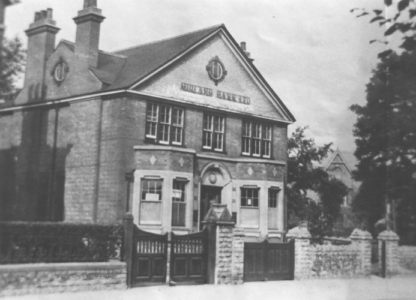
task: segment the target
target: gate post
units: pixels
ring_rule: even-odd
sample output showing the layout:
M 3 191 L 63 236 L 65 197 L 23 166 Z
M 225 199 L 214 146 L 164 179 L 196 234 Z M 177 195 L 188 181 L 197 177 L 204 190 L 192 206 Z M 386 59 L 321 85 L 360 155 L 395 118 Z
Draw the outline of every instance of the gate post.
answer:
M 294 278 L 299 279 L 308 278 L 310 275 L 310 271 L 312 268 L 312 258 L 311 260 L 310 241 L 311 235 L 306 227 L 299 227 L 292 228 L 287 234 L 287 238 L 294 238 L 294 245 L 295 249 L 294 250 Z
M 127 288 L 131 288 L 132 286 L 132 274 L 133 252 L 133 215 L 130 213 L 126 213 L 123 219 L 124 235 L 124 257 L 126 264 L 126 282 Z
M 385 260 L 385 276 L 390 277 L 398 273 L 398 245 L 399 237 L 395 232 L 388 230 L 382 232 L 378 235 L 379 249 L 379 266 L 381 271 L 383 268 L 383 260 Z M 385 253 L 384 258 L 381 252 L 383 248 L 383 242 L 385 242 Z
M 207 238 L 207 283 L 210 284 L 215 284 L 215 277 L 216 255 L 216 236 L 217 226 L 215 222 L 207 222 L 206 224 L 206 228 L 208 233 Z
M 371 234 L 368 232 L 357 228 L 353 230 L 350 236 L 351 241 L 353 246 L 354 245 L 357 247 L 361 263 L 360 262 L 361 268 L 361 272 L 360 270 L 361 275 L 366 276 L 371 276 L 371 259 L 372 243 L 371 245 L 372 238 Z
M 207 269 L 207 283 L 214 284 L 231 283 L 232 279 L 232 263 L 233 241 L 233 229 L 235 224 L 225 204 L 217 204 L 213 203 L 211 207 L 204 219 L 203 223 L 206 227 L 208 231 L 208 243 L 207 250 L 208 248 Z

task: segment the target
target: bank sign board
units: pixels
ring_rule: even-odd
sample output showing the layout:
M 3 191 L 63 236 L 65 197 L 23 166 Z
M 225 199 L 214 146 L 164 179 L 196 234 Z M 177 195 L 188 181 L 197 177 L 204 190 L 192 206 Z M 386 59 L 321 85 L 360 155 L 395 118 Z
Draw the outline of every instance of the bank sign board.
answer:
M 250 105 L 250 98 L 248 97 L 234 94 L 218 90 L 214 92 L 214 90 L 210 88 L 202 87 L 185 83 L 181 83 L 181 90 L 187 92 L 195 94 L 202 95 L 208 97 L 212 97 L 215 95 L 216 98 L 229 101 L 243 104 Z

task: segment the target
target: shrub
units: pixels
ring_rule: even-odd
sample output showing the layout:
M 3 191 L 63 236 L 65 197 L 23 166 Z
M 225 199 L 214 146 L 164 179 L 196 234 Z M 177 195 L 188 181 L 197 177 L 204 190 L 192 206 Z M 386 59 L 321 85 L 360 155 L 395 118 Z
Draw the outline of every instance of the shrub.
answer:
M 123 229 L 121 225 L 74 224 L 69 223 L 35 222 L 37 223 L 19 222 L 0 222 L 0 264 L 36 263 L 47 262 L 103 262 L 115 259 L 120 259 L 121 255 L 123 236 Z

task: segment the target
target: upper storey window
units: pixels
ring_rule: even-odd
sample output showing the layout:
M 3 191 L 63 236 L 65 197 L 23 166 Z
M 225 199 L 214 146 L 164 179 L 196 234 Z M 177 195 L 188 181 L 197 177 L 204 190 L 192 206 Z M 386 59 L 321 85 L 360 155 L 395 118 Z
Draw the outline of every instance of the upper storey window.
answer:
M 203 121 L 203 149 L 208 149 L 216 151 L 224 151 L 224 143 L 225 123 L 224 117 L 215 115 L 208 114 L 204 114 Z
M 266 124 L 256 122 L 248 121 L 243 121 L 242 142 L 242 154 L 257 157 L 271 158 L 271 126 Z
M 159 104 L 148 103 L 147 107 L 146 116 L 146 139 L 149 139 L 161 144 L 183 145 L 183 133 L 184 113 L 183 109 L 173 107 Z

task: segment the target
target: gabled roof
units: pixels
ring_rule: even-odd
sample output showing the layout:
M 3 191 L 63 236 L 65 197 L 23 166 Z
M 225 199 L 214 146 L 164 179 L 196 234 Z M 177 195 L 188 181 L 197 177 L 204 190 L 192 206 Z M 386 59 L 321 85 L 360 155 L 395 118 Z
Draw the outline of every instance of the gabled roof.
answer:
M 157 69 L 173 59 L 201 40 L 222 27 L 224 25 L 219 25 L 211 27 L 189 33 L 171 38 L 158 41 L 114 52 L 114 54 L 126 56 L 127 60 L 117 78 L 110 88 L 113 89 L 129 87 L 153 71 Z
M 356 168 L 356 165 L 358 161 L 352 152 L 340 151 L 338 148 L 337 150 L 333 152 L 331 156 L 330 156 L 322 162 L 323 167 L 326 169 L 333 163 L 341 163 L 345 164 L 346 167 L 350 173 Z M 335 162 L 334 159 L 340 156 L 341 162 Z
M 204 41 L 212 36 L 217 32 L 222 30 L 241 55 L 247 64 L 270 93 L 287 116 L 290 121 L 294 122 L 295 118 L 276 94 L 247 56 L 227 30 L 223 23 L 221 24 L 185 34 L 162 40 L 108 53 L 100 50 L 98 60 L 98 65 L 96 69 L 92 68 L 91 70 L 99 80 L 105 84 L 104 90 L 130 89 L 145 79 L 149 78 L 168 65 Z M 64 40 L 60 42 L 68 46 L 71 51 L 74 51 L 74 44 Z

